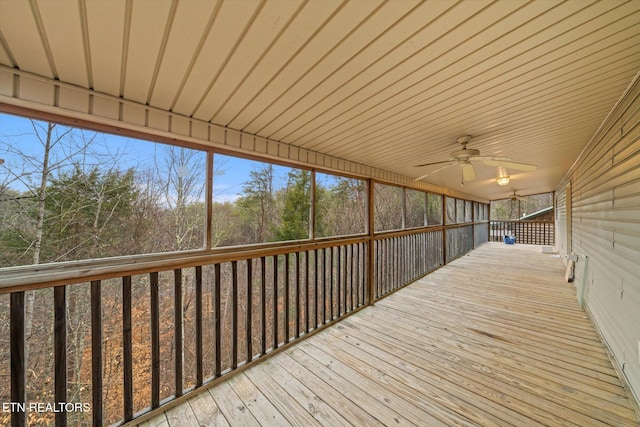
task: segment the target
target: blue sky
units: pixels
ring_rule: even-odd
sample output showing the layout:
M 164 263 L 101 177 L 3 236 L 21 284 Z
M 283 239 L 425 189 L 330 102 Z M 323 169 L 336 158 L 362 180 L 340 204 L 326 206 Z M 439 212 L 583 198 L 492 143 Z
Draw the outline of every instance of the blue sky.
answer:
M 91 146 L 93 154 L 83 157 L 82 162 L 90 164 L 99 164 L 103 166 L 112 167 L 106 163 L 113 163 L 117 168 L 122 169 L 133 167 L 140 170 L 153 167 L 158 150 L 166 146 L 156 143 L 103 133 L 96 133 L 84 131 L 90 137 L 95 136 L 95 141 Z M 31 123 L 28 119 L 10 115 L 0 114 L 0 157 L 6 161 L 0 167 L 0 182 L 6 182 L 12 173 L 17 174 L 24 167 L 24 158 L 11 153 L 9 149 L 9 145 L 37 159 L 42 159 L 43 147 L 34 134 L 34 130 Z M 263 163 L 224 155 L 214 155 L 214 164 L 218 169 L 214 178 L 214 200 L 219 202 L 233 201 L 240 196 L 244 182 L 248 180 L 251 171 L 260 168 Z M 274 171 L 276 178 L 275 186 L 278 188 L 285 185 L 290 168 L 274 165 Z M 24 191 L 27 187 L 14 180 L 10 186 L 19 191 Z M 204 166 L 206 155 L 202 152 L 198 157 L 198 162 Z M 118 162 L 113 162 L 116 157 Z

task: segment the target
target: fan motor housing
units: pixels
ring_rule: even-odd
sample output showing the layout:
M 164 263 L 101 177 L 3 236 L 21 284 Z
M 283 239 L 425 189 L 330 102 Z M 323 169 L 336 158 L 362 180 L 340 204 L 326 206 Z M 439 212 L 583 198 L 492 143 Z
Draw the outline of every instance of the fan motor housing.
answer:
M 480 151 L 476 149 L 471 149 L 463 148 L 465 149 L 458 150 L 451 152 L 450 157 L 451 155 L 451 159 L 465 159 L 471 157 L 479 156 L 480 155 Z

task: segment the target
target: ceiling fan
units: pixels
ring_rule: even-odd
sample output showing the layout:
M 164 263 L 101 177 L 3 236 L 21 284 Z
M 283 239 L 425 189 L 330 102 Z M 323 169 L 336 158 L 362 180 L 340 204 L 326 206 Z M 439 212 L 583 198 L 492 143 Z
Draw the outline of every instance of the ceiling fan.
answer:
M 421 167 L 435 165 L 445 165 L 413 180 L 417 181 L 439 172 L 449 167 L 459 165 L 462 171 L 463 181 L 471 181 L 476 179 L 476 175 L 473 163 L 480 163 L 489 166 L 503 167 L 507 169 L 513 169 L 523 171 L 532 171 L 538 168 L 536 165 L 522 163 L 512 162 L 509 158 L 496 156 L 480 156 L 480 151 L 476 149 L 468 149 L 467 146 L 471 139 L 470 135 L 458 137 L 457 142 L 462 145 L 462 149 L 451 151 L 449 160 L 416 165 L 415 167 Z
M 529 200 L 525 197 L 518 194 L 516 189 L 513 190 L 513 194 L 511 194 L 509 198 L 510 198 L 511 202 L 515 202 L 517 200 L 521 201 L 525 201 Z

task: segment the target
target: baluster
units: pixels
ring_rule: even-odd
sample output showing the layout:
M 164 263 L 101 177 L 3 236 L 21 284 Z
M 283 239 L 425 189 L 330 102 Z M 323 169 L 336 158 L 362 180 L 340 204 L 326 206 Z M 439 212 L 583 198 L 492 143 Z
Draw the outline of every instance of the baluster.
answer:
M 368 284 L 367 267 L 367 249 L 373 246 L 369 246 L 368 242 L 363 242 L 358 245 L 358 275 L 359 293 L 358 300 L 359 306 L 367 304 L 367 288 Z
M 387 247 L 388 243 L 386 238 L 378 241 L 380 248 L 380 281 L 378 286 L 379 290 L 378 294 L 375 298 L 380 298 L 384 294 L 384 290 L 387 282 L 387 278 L 390 270 L 388 263 L 388 254 Z
M 335 260 L 334 264 L 335 270 L 334 272 L 335 284 L 336 310 L 333 318 L 339 318 L 341 314 L 343 300 L 343 296 L 342 294 L 343 290 L 342 273 L 342 247 L 339 246 L 334 248 L 334 254 Z
M 174 269 L 174 350 L 175 348 L 174 364 L 175 396 L 181 396 L 183 391 L 183 335 L 183 312 L 182 289 L 182 269 Z
M 93 425 L 102 425 L 103 380 L 102 375 L 102 315 L 101 292 L 101 280 L 91 281 L 91 318 L 92 340 L 92 417 Z
M 399 253 L 398 244 L 398 237 L 391 237 L 391 246 L 392 270 L 392 276 L 391 280 L 389 284 L 388 293 L 394 290 L 399 282 L 399 276 L 400 270 L 398 260 L 398 251 Z
M 310 294 L 310 281 L 311 259 L 311 255 L 312 251 L 308 250 L 305 254 L 306 261 L 305 278 L 306 293 L 305 294 L 306 301 L 305 310 L 305 333 L 309 333 L 310 329 L 310 305 L 311 301 Z
M 151 405 L 152 409 L 159 406 L 160 386 L 160 325 L 159 290 L 158 273 L 153 271 L 150 275 L 150 297 L 151 351 Z
M 334 248 L 328 248 L 329 252 L 329 266 L 328 270 L 329 278 L 329 286 L 330 290 L 329 297 L 329 321 L 333 320 L 334 316 L 334 259 L 335 261 L 334 252 Z
M 232 362 L 231 369 L 233 370 L 237 368 L 238 364 L 237 356 L 238 350 L 238 280 L 237 261 L 231 261 L 232 269 L 232 346 L 231 350 L 232 354 Z
M 395 275 L 394 250 L 394 242 L 392 237 L 391 237 L 384 240 L 385 253 L 386 261 L 385 260 L 387 272 L 385 280 L 383 285 L 382 296 L 387 295 L 390 291 L 392 287 L 394 280 Z
M 10 293 L 10 345 L 11 395 L 11 401 L 26 405 L 26 374 L 25 351 L 25 291 Z M 15 411 L 11 413 L 11 422 L 13 427 L 26 426 L 26 411 Z
M 397 255 L 396 246 L 397 242 L 395 238 L 391 237 L 389 241 L 390 272 L 390 276 L 385 294 L 389 294 L 394 288 L 397 282 L 398 266 L 397 267 L 396 253 Z
M 323 306 L 322 313 L 322 324 L 325 324 L 327 321 L 327 313 L 328 309 L 327 300 L 327 290 L 328 292 L 327 283 L 327 261 L 328 257 L 327 256 L 327 252 L 326 248 L 322 250 L 322 256 L 323 260 L 322 267 L 322 308 Z
M 382 268 L 381 245 L 381 240 L 372 240 L 372 244 L 374 251 L 374 272 L 375 284 L 374 288 L 375 292 L 371 299 L 373 300 L 377 299 L 380 293 L 381 275 Z
M 350 311 L 349 305 L 350 297 L 349 299 L 350 291 L 350 254 L 349 245 L 345 245 L 347 246 L 343 246 L 343 285 L 344 289 L 343 293 L 344 303 L 344 315 Z
M 278 296 L 278 255 L 274 255 L 273 258 L 273 311 L 273 331 L 272 342 L 274 351 L 278 346 Z
M 357 263 L 356 266 L 356 275 L 357 279 L 356 282 L 357 286 L 356 293 L 357 293 L 356 298 L 356 303 L 358 308 L 363 303 L 363 299 L 361 297 L 363 293 L 361 287 L 362 283 L 361 276 L 362 278 L 361 262 L 361 258 L 362 254 L 361 247 L 362 243 L 357 243 L 356 246 Z
M 247 267 L 247 278 L 246 282 L 247 286 L 246 318 L 245 324 L 246 336 L 246 363 L 250 362 L 253 358 L 252 335 L 252 313 L 253 299 L 252 284 L 253 266 L 252 259 L 246 259 Z
M 381 296 L 383 296 L 387 294 L 390 288 L 390 284 L 393 280 L 394 268 L 392 254 L 393 256 L 392 247 L 392 238 L 384 239 L 384 248 L 386 271 L 386 276 L 384 280 Z
M 396 267 L 396 276 L 394 285 L 392 291 L 398 289 L 401 285 L 403 281 L 403 274 L 404 270 L 403 261 L 401 260 L 402 248 L 402 244 L 403 238 L 398 236 L 394 238 L 394 244 L 395 246 L 394 251 L 394 255 L 395 259 L 394 259 Z
M 67 346 L 66 323 L 66 286 L 56 286 L 54 289 L 54 339 L 55 353 L 54 357 L 55 365 L 55 402 L 59 404 L 64 404 L 67 400 Z M 55 413 L 55 426 L 67 426 L 67 415 L 66 411 L 61 411 Z
M 299 252 L 294 252 L 294 261 L 295 265 L 294 269 L 295 287 L 295 308 L 296 312 L 294 334 L 295 338 L 300 337 L 300 274 L 300 268 L 299 270 L 300 263 Z
M 267 350 L 266 343 L 266 311 L 267 307 L 266 296 L 266 257 L 262 256 L 261 259 L 261 324 L 261 355 L 265 355 Z
M 320 273 L 321 272 L 319 258 L 320 249 L 315 249 L 315 270 L 314 281 L 315 285 L 314 300 L 314 323 L 313 328 L 317 330 L 318 324 L 320 321 L 318 305 L 319 300 L 318 295 L 319 297 Z
M 221 268 L 220 264 L 214 264 L 214 284 L 215 288 L 214 293 L 215 326 L 215 364 L 214 375 L 217 379 L 221 374 L 222 354 L 221 348 L 222 346 L 221 301 Z
M 124 419 L 125 423 L 133 418 L 133 349 L 132 340 L 132 285 L 131 276 L 124 276 L 122 279 L 122 289 L 123 337 L 123 377 Z
M 283 303 L 284 315 L 284 342 L 285 344 L 289 342 L 290 335 L 289 302 L 290 294 L 289 296 L 290 280 L 290 254 L 285 254 L 285 267 L 284 290 L 284 299 Z
M 355 297 L 356 291 L 356 251 L 355 249 L 357 244 L 353 244 L 349 246 L 350 252 L 350 273 L 351 271 L 350 280 L 350 312 L 356 307 Z
M 378 247 L 379 258 L 375 264 L 374 268 L 378 268 L 378 272 L 377 291 L 375 298 L 377 299 L 381 297 L 384 291 L 383 291 L 386 280 L 386 276 L 388 273 L 388 267 L 386 264 L 386 240 L 383 239 L 376 242 Z
M 196 314 L 195 336 L 196 346 L 196 387 L 202 386 L 203 382 L 203 331 L 202 327 L 203 321 L 203 300 L 202 277 L 202 266 L 195 266 L 195 296 L 196 308 L 195 306 Z

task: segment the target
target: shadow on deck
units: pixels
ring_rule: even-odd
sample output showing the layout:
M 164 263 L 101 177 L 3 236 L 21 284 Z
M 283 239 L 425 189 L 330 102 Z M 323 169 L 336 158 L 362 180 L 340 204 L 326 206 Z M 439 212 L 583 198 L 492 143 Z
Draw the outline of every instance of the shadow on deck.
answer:
M 602 344 L 583 310 L 577 305 L 574 288 L 563 280 L 564 268 L 560 261 L 540 252 L 538 247 L 488 243 L 390 296 L 220 384 L 143 423 L 148 426 L 235 425 L 332 425 L 517 425 L 636 426 L 640 424 Z

